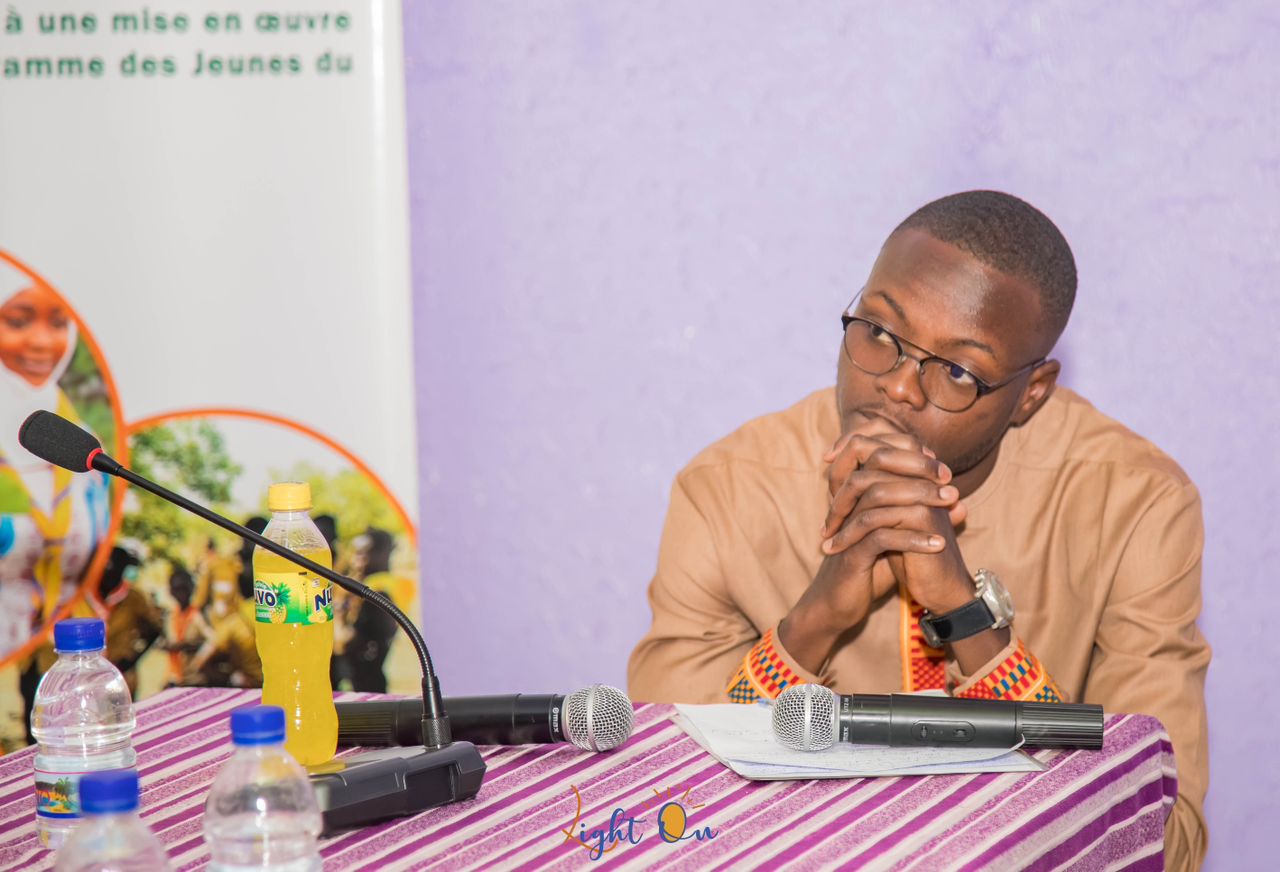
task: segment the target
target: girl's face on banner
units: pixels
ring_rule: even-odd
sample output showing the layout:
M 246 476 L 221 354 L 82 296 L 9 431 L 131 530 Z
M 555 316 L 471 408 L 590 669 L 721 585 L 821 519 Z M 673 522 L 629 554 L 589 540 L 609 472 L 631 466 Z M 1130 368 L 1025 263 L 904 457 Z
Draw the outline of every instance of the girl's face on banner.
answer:
M 54 293 L 39 286 L 33 286 L 12 296 L 0 306 L 0 363 L 35 387 L 41 387 L 53 372 L 67 351 L 69 339 L 69 317 L 62 303 Z

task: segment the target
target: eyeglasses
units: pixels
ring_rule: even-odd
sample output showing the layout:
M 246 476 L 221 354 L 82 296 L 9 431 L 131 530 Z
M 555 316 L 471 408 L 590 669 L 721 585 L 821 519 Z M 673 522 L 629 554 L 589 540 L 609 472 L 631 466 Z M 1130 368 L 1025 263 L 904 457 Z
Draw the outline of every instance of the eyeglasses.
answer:
M 930 403 L 948 412 L 960 412 L 969 408 L 982 396 L 1008 384 L 1025 372 L 1043 363 L 1043 358 L 1021 368 L 996 384 L 984 382 L 963 366 L 932 354 L 923 358 L 910 357 L 904 353 L 902 339 L 879 324 L 860 316 L 846 314 L 841 317 L 844 328 L 844 350 L 850 361 L 861 370 L 875 376 L 883 375 L 896 369 L 906 358 L 916 362 L 923 394 Z

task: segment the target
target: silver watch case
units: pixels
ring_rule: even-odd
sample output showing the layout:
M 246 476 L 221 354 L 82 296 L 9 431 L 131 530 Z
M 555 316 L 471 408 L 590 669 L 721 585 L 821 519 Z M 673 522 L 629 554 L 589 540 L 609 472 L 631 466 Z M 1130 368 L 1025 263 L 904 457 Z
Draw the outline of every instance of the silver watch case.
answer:
M 1009 626 L 1015 615 L 1014 606 L 1010 594 L 993 572 L 985 569 L 978 569 L 974 576 L 976 588 L 975 597 L 983 600 L 991 612 L 993 619 L 992 629 L 1001 629 Z

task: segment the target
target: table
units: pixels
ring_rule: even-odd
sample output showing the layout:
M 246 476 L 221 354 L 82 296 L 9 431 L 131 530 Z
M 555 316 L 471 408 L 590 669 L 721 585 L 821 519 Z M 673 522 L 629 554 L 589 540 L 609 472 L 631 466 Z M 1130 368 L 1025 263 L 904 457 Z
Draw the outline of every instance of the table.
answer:
M 1038 751 L 1036 757 L 1050 765 L 1046 772 L 823 781 L 753 782 L 743 780 L 706 754 L 671 721 L 672 706 L 639 705 L 632 740 L 612 754 L 593 755 L 565 745 L 482 747 L 488 770 L 477 799 L 337 836 L 322 842 L 325 869 L 650 869 L 836 868 L 951 870 L 987 868 L 1160 869 L 1163 864 L 1164 823 L 1177 791 L 1171 746 L 1163 727 L 1153 717 L 1109 715 L 1101 752 Z M 258 702 L 258 692 L 223 689 L 173 689 L 138 704 L 136 737 L 144 819 L 165 845 L 176 870 L 203 868 L 209 856 L 201 836 L 202 807 L 212 778 L 231 751 L 228 715 L 233 708 Z M 0 869 L 51 869 L 54 857 L 35 840 L 31 748 L 0 758 Z M 659 836 L 659 815 L 668 836 L 685 835 L 674 843 Z M 608 849 L 597 861 L 591 858 L 596 843 Z

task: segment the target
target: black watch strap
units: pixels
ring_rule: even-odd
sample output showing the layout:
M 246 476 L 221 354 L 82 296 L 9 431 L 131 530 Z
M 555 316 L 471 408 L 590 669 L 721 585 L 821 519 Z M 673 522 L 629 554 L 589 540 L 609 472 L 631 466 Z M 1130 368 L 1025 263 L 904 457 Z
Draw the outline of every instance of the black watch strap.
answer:
M 940 616 L 925 615 L 921 619 L 921 624 L 927 622 L 939 641 L 943 644 L 965 639 L 992 627 L 996 622 L 988 605 L 980 598 L 976 598 L 960 607 Z

